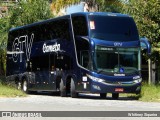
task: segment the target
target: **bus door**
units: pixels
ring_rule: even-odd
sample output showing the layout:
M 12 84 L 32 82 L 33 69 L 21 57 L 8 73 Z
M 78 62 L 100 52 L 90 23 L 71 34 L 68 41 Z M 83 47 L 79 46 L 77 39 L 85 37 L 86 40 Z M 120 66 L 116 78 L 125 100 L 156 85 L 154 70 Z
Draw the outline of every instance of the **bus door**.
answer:
M 78 89 L 84 91 L 88 91 L 90 86 L 88 85 L 90 85 L 87 80 L 86 74 L 88 73 L 86 72 L 91 70 L 91 54 L 89 53 L 90 47 L 88 46 L 90 46 L 88 38 L 80 37 L 76 37 L 75 41 L 76 45 L 77 56 L 78 62 L 81 67 L 80 66 L 80 73 L 81 74 L 77 73 L 78 74 L 80 78 L 78 78 L 78 79 L 81 84 L 80 84 Z M 77 70 L 78 71 L 79 73 L 79 70 Z
M 49 60 L 49 82 L 48 80 L 50 90 L 56 90 L 56 69 L 55 64 L 56 54 L 52 53 L 50 53 Z
M 52 89 L 57 90 L 55 91 L 59 91 L 60 89 L 60 85 L 61 79 L 63 75 L 61 74 L 65 73 L 65 65 L 66 61 L 69 61 L 67 60 L 66 60 L 64 55 L 62 54 L 56 53 L 56 54 L 54 53 L 50 55 L 50 69 L 51 67 L 50 74 L 50 81 L 52 85 Z
M 35 68 L 34 70 L 36 83 L 37 83 L 36 85 L 36 89 L 39 90 L 44 90 L 47 91 L 45 90 L 49 91 L 47 90 L 51 91 L 56 90 L 56 76 L 57 78 L 56 69 L 58 68 L 55 68 L 55 64 L 56 54 L 52 53 L 42 56 L 36 57 L 34 58 L 34 62 L 33 64 Z
M 35 75 L 35 80 L 36 82 L 35 89 L 40 90 L 48 90 L 49 88 L 48 89 L 49 79 L 49 55 L 44 55 L 46 56 L 36 56 L 33 58 L 32 59 L 32 69 Z
M 88 50 L 83 50 L 81 51 L 80 52 L 80 57 L 81 55 L 80 59 L 81 58 L 80 62 L 81 66 L 85 68 L 86 69 L 90 70 L 91 68 L 91 64 L 92 64 L 89 55 L 90 57 L 89 52 Z M 87 73 L 87 71 L 83 69 L 82 68 L 80 74 L 81 72 L 81 82 L 82 84 L 81 89 L 85 91 L 89 91 L 90 89 L 90 85 L 88 80 L 87 79 L 86 73 L 87 75 L 86 71 Z
M 50 79 L 49 83 L 50 83 L 49 85 L 52 90 L 59 91 L 60 89 L 60 84 L 62 77 L 70 73 L 70 71 L 72 67 L 71 57 L 70 57 L 67 55 L 63 53 L 59 54 L 61 53 L 51 53 L 50 56 Z

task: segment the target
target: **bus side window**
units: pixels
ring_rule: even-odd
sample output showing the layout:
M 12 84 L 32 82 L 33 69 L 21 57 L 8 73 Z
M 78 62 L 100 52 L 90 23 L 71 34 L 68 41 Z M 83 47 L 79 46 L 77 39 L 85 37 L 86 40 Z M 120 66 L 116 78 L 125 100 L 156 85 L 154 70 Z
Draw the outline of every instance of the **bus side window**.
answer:
M 75 36 L 88 36 L 88 32 L 86 18 L 83 16 L 74 16 L 73 18 L 72 16 L 73 28 Z
M 83 50 L 85 51 L 81 51 L 80 55 L 81 53 L 81 59 L 80 63 L 84 68 L 88 68 L 89 66 L 89 52 L 86 50 L 87 51 Z
M 47 31 L 48 29 L 48 33 L 52 38 L 50 39 L 59 39 L 66 40 L 70 40 L 70 36 L 69 25 L 69 20 L 67 19 L 60 19 L 62 20 L 54 21 L 49 23 L 48 27 Z
M 49 59 L 48 61 L 49 57 L 47 54 L 46 56 L 40 57 L 41 56 L 34 57 L 31 59 L 32 65 L 32 70 L 35 71 L 45 71 L 49 70 Z M 43 65 L 42 63 L 43 60 Z
M 70 56 L 66 55 L 60 55 L 56 56 L 55 64 L 55 68 L 62 70 L 70 70 L 72 67 L 72 60 Z
M 90 64 L 91 66 L 90 62 L 91 64 L 90 59 L 91 57 L 89 53 L 89 42 L 87 40 L 80 37 L 76 37 L 75 44 L 76 42 L 76 49 L 77 53 L 78 63 L 85 68 L 89 69 L 91 68 Z

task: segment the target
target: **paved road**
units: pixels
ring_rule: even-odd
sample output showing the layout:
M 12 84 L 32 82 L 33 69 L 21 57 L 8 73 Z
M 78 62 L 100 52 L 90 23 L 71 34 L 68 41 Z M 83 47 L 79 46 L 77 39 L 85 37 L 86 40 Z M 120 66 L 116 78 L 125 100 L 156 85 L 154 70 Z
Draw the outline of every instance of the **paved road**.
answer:
M 99 95 L 95 94 L 80 95 L 80 97 L 79 98 L 75 98 L 65 97 L 63 98 L 56 95 L 40 93 L 41 94 L 35 95 L 29 95 L 28 97 L 20 98 L 19 97 L 15 98 L 0 98 L 0 111 L 160 111 L 160 103 L 146 102 L 140 102 L 136 100 L 132 100 L 128 98 L 121 98 L 118 100 L 112 100 L 109 96 L 105 99 L 101 99 L 100 100 Z M 99 120 L 107 119 L 109 118 L 93 118 L 87 117 L 89 118 L 83 118 L 83 119 L 90 120 L 94 120 L 101 119 Z M 75 120 L 79 120 L 82 118 L 61 118 L 63 117 L 57 119 L 62 119 L 71 120 L 71 119 Z M 109 119 L 117 120 L 128 119 L 126 118 L 111 118 Z M 150 118 L 142 118 L 138 117 L 138 119 L 147 120 L 152 119 Z M 1 120 L 9 120 L 8 118 L 4 118 Z M 54 119 L 52 118 L 46 118 L 47 120 L 50 119 Z M 134 120 L 136 118 L 129 118 Z M 157 120 L 159 119 L 157 118 L 153 118 Z M 34 118 L 40 120 L 42 119 Z M 23 118 L 19 118 L 20 120 Z M 18 119 L 17 117 L 16 120 Z

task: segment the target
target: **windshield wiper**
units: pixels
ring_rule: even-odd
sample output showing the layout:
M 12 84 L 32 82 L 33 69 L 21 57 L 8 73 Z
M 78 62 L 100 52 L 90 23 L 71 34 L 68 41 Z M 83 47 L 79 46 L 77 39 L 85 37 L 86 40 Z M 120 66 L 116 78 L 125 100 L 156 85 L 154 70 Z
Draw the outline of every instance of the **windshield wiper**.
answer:
M 105 72 L 104 69 L 100 69 L 102 70 L 98 70 L 97 73 L 99 74 L 100 73 Z

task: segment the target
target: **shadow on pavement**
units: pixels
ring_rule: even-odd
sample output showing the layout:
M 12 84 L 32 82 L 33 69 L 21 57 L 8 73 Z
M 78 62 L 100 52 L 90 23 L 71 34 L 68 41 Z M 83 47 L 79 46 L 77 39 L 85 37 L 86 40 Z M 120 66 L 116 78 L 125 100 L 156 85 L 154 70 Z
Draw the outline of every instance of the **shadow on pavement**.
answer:
M 121 96 L 117 99 L 113 99 L 111 95 L 109 95 L 105 98 L 100 98 L 100 95 L 98 94 L 81 94 L 80 93 L 79 98 L 84 99 L 94 99 L 92 100 L 96 99 L 107 100 L 126 100 L 124 101 L 129 100 L 129 101 L 134 100 L 138 100 L 139 98 L 139 96 L 131 96 L 127 97 L 125 96 Z
M 123 96 L 123 94 L 118 97 L 120 98 L 116 99 L 113 99 L 111 94 L 107 95 L 107 97 L 105 98 L 101 98 L 99 94 L 91 94 L 79 93 L 78 98 L 74 98 L 77 99 L 85 99 L 100 100 L 119 100 L 126 101 L 129 100 L 129 101 L 133 100 L 131 101 L 138 100 L 140 96 L 136 95 L 137 96 Z M 60 93 L 58 92 L 32 92 L 34 93 L 30 93 L 30 95 L 39 95 L 50 96 L 54 96 L 52 97 L 56 96 L 59 96 L 60 98 Z M 68 94 L 67 97 L 70 97 L 70 94 Z

